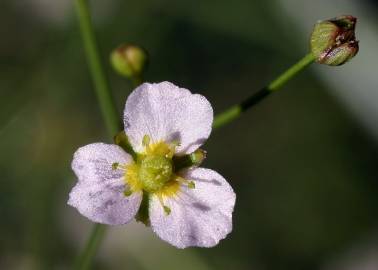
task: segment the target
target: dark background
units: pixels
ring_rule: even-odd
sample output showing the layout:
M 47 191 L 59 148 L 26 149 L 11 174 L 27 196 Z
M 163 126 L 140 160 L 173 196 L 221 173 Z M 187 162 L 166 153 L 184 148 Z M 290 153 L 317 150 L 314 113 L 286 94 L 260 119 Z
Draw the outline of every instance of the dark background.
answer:
M 361 53 L 345 66 L 333 68 L 315 65 L 292 80 L 279 92 L 271 96 L 236 121 L 214 132 L 204 147 L 209 153 L 204 166 L 215 169 L 227 178 L 237 193 L 233 232 L 215 248 L 178 250 L 161 241 L 145 226 L 134 222 L 125 226 L 110 228 L 92 269 L 199 269 L 314 270 L 378 270 L 378 199 L 377 166 L 378 110 L 377 46 L 378 42 L 377 1 L 358 0 L 318 1 L 285 0 L 277 1 L 249 0 L 164 1 L 92 0 L 91 4 L 101 50 L 118 108 L 122 110 L 127 96 L 132 89 L 131 83 L 115 74 L 107 62 L 110 51 L 122 42 L 139 43 L 150 52 L 150 64 L 146 77 L 147 81 L 155 82 L 167 80 L 204 95 L 212 102 L 215 112 L 219 113 L 255 92 L 304 55 L 307 51 L 309 34 L 316 20 L 347 13 L 358 17 L 357 36 L 361 41 Z M 88 71 L 73 6 L 71 0 L 1 0 L 0 8 L 0 269 L 69 269 L 89 234 L 92 224 L 66 203 L 69 191 L 76 181 L 70 166 L 73 152 L 80 146 L 99 141 L 110 141 L 107 136 Z

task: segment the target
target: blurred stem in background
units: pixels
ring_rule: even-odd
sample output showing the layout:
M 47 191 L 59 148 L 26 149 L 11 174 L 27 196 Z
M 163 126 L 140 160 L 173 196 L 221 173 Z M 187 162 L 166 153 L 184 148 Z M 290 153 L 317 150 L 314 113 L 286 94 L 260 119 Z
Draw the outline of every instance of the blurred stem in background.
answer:
M 88 0 L 75 0 L 75 6 L 79 22 L 88 63 L 97 97 L 108 132 L 112 136 L 122 130 L 121 122 L 119 121 L 119 117 L 102 64 L 100 58 L 96 39 L 88 6 Z M 282 86 L 288 81 L 313 62 L 315 59 L 311 52 L 268 85 L 241 103 L 232 107 L 219 115 L 215 117 L 213 127 L 217 128 L 231 122 L 245 111 L 274 91 L 278 90 Z M 105 234 L 106 226 L 101 224 L 95 224 L 83 251 L 78 258 L 76 264 L 76 268 L 81 270 L 90 269 L 91 264 L 101 241 Z M 133 80 L 134 84 L 138 85 L 141 81 Z
M 87 0 L 75 0 L 75 7 L 77 14 L 83 40 L 83 43 L 88 63 L 97 97 L 109 136 L 112 136 L 120 131 L 122 128 L 119 115 L 116 108 L 104 70 L 99 54 L 97 42 L 92 23 Z M 83 251 L 78 258 L 76 265 L 76 269 L 90 269 L 91 262 L 105 233 L 106 226 L 101 224 L 95 224 Z
M 92 229 L 89 239 L 87 241 L 85 248 L 78 258 L 75 267 L 75 269 L 79 270 L 90 269 L 91 267 L 92 260 L 95 255 L 100 244 L 105 234 L 106 226 L 107 225 L 99 224 L 95 224 Z
M 102 63 L 99 55 L 97 42 L 91 20 L 91 17 L 88 6 L 88 0 L 75 0 L 75 5 L 78 18 L 84 46 L 87 59 L 97 97 L 101 110 L 109 135 L 113 136 L 122 129 L 119 115 L 116 108 L 114 100 L 112 96 L 107 77 L 106 77 Z
M 239 104 L 233 106 L 215 117 L 213 125 L 213 128 L 217 128 L 229 123 L 235 119 L 248 109 L 263 99 L 271 93 L 279 89 L 288 81 L 309 65 L 315 61 L 315 58 L 312 53 L 309 53 L 305 56 L 268 85 L 257 92 Z

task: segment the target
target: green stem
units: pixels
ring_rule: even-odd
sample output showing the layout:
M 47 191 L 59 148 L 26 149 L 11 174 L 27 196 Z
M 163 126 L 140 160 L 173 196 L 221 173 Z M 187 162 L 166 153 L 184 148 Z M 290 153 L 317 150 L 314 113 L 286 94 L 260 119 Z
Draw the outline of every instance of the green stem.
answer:
M 100 224 L 95 224 L 93 227 L 90 237 L 87 242 L 85 248 L 80 256 L 77 261 L 75 267 L 75 269 L 80 270 L 86 270 L 91 268 L 92 259 L 96 254 L 96 252 L 100 243 L 104 236 L 106 229 L 106 225 Z
M 276 91 L 279 89 L 288 81 L 309 65 L 314 62 L 315 59 L 312 53 L 309 53 L 287 70 L 274 80 L 267 86 L 263 88 L 239 104 L 236 105 L 221 113 L 214 118 L 213 128 L 217 128 L 222 126 L 232 121 L 242 114 L 245 111 L 253 106 L 259 102 L 271 93 Z
M 85 51 L 94 86 L 105 123 L 109 134 L 112 136 L 122 129 L 119 116 L 110 89 L 108 81 L 106 77 L 100 57 L 97 42 L 93 28 L 90 14 L 88 6 L 88 0 L 75 0 L 75 6 L 81 31 Z
M 110 136 L 112 136 L 120 131 L 122 128 L 119 116 L 110 89 L 101 61 L 89 10 L 87 0 L 75 0 L 75 6 L 83 40 L 84 47 L 96 94 L 107 129 Z M 99 245 L 105 234 L 106 226 L 101 224 L 95 224 L 83 251 L 78 258 L 75 269 L 81 270 L 90 269 L 92 260 L 95 255 Z

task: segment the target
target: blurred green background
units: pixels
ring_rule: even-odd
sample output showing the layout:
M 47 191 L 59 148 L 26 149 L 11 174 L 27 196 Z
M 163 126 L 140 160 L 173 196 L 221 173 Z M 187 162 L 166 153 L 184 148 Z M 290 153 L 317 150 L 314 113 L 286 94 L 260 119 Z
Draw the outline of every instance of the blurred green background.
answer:
M 132 84 L 114 73 L 107 62 L 110 51 L 122 42 L 140 43 L 149 51 L 151 59 L 146 79 L 151 82 L 167 80 L 207 96 L 217 114 L 255 92 L 304 55 L 308 48 L 308 38 L 313 24 L 318 20 L 349 13 L 358 17 L 357 36 L 361 41 L 359 55 L 345 66 L 335 68 L 315 65 L 288 83 L 283 90 L 273 95 L 234 122 L 214 132 L 204 147 L 209 154 L 204 166 L 215 169 L 227 178 L 237 193 L 233 232 L 215 248 L 178 250 L 161 241 L 148 228 L 134 222 L 125 226 L 110 228 L 92 269 L 194 269 L 313 270 L 378 270 L 378 173 L 377 169 L 378 111 L 378 53 L 378 1 L 356 0 L 319 1 L 279 0 L 190 1 L 150 0 L 129 1 L 123 0 L 92 0 L 93 14 L 102 54 L 120 113 Z M 82 46 L 81 39 L 71 0 L 1 0 L 0 5 L 0 235 L 0 269 L 71 269 L 73 261 L 89 234 L 92 224 L 74 209 L 66 205 L 68 194 L 75 181 L 70 165 L 73 153 L 79 146 L 100 141 L 109 141 L 95 97 Z

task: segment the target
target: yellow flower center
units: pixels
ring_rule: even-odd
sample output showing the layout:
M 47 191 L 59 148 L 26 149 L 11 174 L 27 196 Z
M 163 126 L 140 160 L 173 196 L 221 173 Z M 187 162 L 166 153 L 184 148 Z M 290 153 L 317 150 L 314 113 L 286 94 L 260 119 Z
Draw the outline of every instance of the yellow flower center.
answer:
M 150 144 L 148 135 L 143 138 L 143 144 L 145 147 L 144 152 L 139 154 L 136 162 L 126 166 L 125 180 L 130 189 L 124 195 L 129 195 L 134 192 L 143 190 L 149 193 L 153 193 L 160 197 L 170 196 L 170 197 L 175 195 L 179 189 L 179 177 L 174 174 L 173 162 L 172 160 L 176 144 L 168 144 L 162 141 L 157 143 Z
M 155 192 L 159 190 L 171 179 L 173 171 L 172 165 L 172 161 L 164 156 L 158 155 L 147 155 L 141 160 L 138 173 L 138 177 L 146 191 L 151 193 Z
M 163 203 L 166 197 L 175 197 L 180 188 L 180 185 L 184 185 L 191 189 L 195 188 L 195 184 L 193 181 L 189 181 L 175 174 L 175 166 L 177 170 L 183 169 L 183 165 L 197 164 L 193 160 L 193 156 L 189 156 L 191 163 L 187 163 L 187 159 L 172 161 L 178 143 L 172 143 L 168 144 L 162 141 L 151 144 L 149 136 L 145 135 L 142 143 L 145 148 L 142 153 L 135 153 L 134 162 L 127 164 L 112 163 L 112 167 L 114 170 L 118 168 L 125 170 L 124 179 L 127 185 L 127 188 L 124 192 L 125 196 L 129 196 L 133 193 L 143 191 L 144 195 L 152 194 L 156 195 L 166 214 L 170 215 L 171 209 Z M 142 205 L 138 215 L 137 220 L 141 221 L 147 224 L 148 220 L 142 212 Z M 201 151 L 200 160 L 203 160 L 204 153 Z M 194 158 L 199 154 L 196 152 Z

